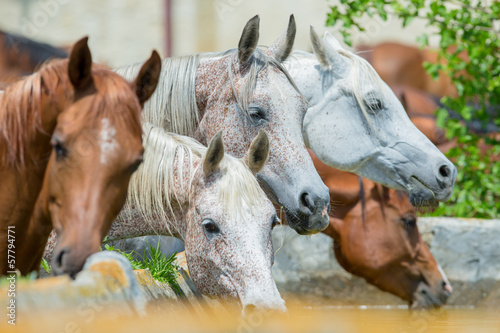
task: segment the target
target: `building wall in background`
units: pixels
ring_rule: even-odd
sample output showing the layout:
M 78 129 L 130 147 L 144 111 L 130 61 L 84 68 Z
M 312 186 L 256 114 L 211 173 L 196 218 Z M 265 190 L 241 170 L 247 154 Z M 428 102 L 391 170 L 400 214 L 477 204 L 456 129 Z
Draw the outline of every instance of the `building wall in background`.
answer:
M 68 46 L 83 36 L 90 35 L 90 45 L 96 61 L 116 67 L 142 61 L 147 58 L 154 47 L 164 54 L 167 35 L 165 27 L 166 0 L 0 0 L 0 14 L 2 18 L 0 28 L 12 32 L 55 45 Z M 324 23 L 329 6 L 338 3 L 338 0 L 327 1 L 323 0 L 172 0 L 172 35 L 173 55 L 180 55 L 206 51 L 221 51 L 236 47 L 243 27 L 247 20 L 257 13 L 261 18 L 260 45 L 270 45 L 286 28 L 290 13 L 295 14 L 298 29 L 295 48 L 310 51 L 309 25 L 313 24 L 320 33 L 325 31 Z M 396 40 L 408 43 L 414 43 L 416 37 L 425 30 L 423 23 L 415 20 L 409 28 L 403 30 L 398 20 L 394 19 L 387 23 L 374 20 L 367 20 L 367 33 L 354 35 L 355 44 L 368 44 L 386 40 Z M 338 36 L 332 28 L 327 29 Z M 436 40 L 430 39 L 435 44 Z

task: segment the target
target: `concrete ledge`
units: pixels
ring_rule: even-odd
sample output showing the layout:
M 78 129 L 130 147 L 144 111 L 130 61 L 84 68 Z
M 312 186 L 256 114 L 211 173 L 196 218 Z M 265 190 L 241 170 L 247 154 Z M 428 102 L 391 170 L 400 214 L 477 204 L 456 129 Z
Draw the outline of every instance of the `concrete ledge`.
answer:
M 22 317 L 27 316 L 31 313 L 52 313 L 59 310 L 74 311 L 78 314 L 85 314 L 86 309 L 97 309 L 111 306 L 112 310 L 121 315 L 134 314 L 143 315 L 157 310 L 190 308 L 196 316 L 208 316 L 210 309 L 221 307 L 219 302 L 204 298 L 195 288 L 185 269 L 181 266 L 178 281 L 180 289 L 175 291 L 169 285 L 155 281 L 148 270 L 141 270 L 133 271 L 130 262 L 119 253 L 111 251 L 103 251 L 90 256 L 82 271 L 77 276 L 75 280 L 71 280 L 68 276 L 52 277 L 35 280 L 19 279 L 16 284 L 16 307 Z M 0 287 L 0 304 L 7 306 L 9 302 L 8 293 L 9 286 L 5 284 Z M 185 262 L 185 258 L 180 253 L 179 258 L 180 263 Z

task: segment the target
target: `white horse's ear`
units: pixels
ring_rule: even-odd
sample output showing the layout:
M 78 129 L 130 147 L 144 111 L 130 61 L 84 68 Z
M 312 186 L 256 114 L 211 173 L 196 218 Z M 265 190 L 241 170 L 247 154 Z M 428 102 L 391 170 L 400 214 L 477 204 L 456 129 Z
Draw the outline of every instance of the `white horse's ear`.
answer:
M 282 35 L 275 41 L 271 45 L 266 51 L 269 56 L 274 57 L 277 61 L 281 62 L 285 61 L 292 51 L 296 34 L 296 25 L 293 13 L 289 19 L 289 23 L 286 31 L 282 33 Z
M 345 60 L 342 55 L 338 52 L 340 50 L 335 48 L 335 45 L 331 45 L 332 40 L 338 45 L 342 48 L 339 43 L 332 35 L 327 32 L 324 36 L 330 36 L 332 39 L 331 41 L 329 37 L 326 39 L 321 39 L 316 31 L 312 25 L 310 31 L 310 36 L 313 50 L 318 60 L 323 68 L 329 70 L 335 69 L 335 72 L 343 71 L 346 65 Z
M 311 24 L 310 29 L 310 37 L 314 54 L 315 54 L 322 67 L 329 69 L 331 68 L 331 64 L 330 60 L 325 52 L 323 41 L 319 36 L 314 27 Z
M 205 178 L 218 170 L 219 165 L 222 160 L 224 156 L 224 147 L 222 137 L 222 130 L 214 136 L 210 142 L 203 161 L 203 171 Z
M 249 168 L 254 175 L 261 171 L 267 161 L 269 154 L 269 149 L 270 149 L 268 136 L 264 130 L 260 129 L 259 133 L 254 139 L 251 144 L 249 149 L 244 159 Z
M 335 38 L 330 32 L 326 31 L 323 36 L 323 40 L 326 44 L 330 46 L 336 50 L 344 50 L 338 39 Z
M 256 48 L 258 43 L 259 37 L 259 27 L 260 19 L 258 15 L 256 15 L 248 21 L 243 30 L 238 46 L 238 56 L 240 65 L 245 65 L 252 55 Z

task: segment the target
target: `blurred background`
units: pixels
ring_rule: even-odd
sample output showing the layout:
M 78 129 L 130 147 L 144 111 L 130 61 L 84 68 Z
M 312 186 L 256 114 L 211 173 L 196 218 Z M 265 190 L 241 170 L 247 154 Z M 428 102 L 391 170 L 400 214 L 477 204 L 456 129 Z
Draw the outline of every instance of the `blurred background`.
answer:
M 189 54 L 208 51 L 222 51 L 236 47 L 243 27 L 247 20 L 258 13 L 261 18 L 260 45 L 268 45 L 286 29 L 289 15 L 294 13 L 297 24 L 297 36 L 294 49 L 310 51 L 309 32 L 309 25 L 314 25 L 321 34 L 325 29 L 326 14 L 331 6 L 339 4 L 338 0 L 186 0 L 85 0 L 0 0 L 0 11 L 2 19 L 0 29 L 55 46 L 69 46 L 84 35 L 90 35 L 90 45 L 96 61 L 114 67 L 122 66 L 145 60 L 153 48 L 158 49 L 163 57 Z M 361 44 L 371 44 L 388 40 L 414 44 L 416 36 L 426 31 L 425 22 L 415 19 L 405 30 L 401 29 L 401 21 L 393 16 L 385 22 L 379 19 L 363 18 L 366 32 L 353 34 L 353 46 Z M 431 38 L 430 45 L 435 46 L 439 40 Z M 333 28 L 327 29 L 341 39 Z

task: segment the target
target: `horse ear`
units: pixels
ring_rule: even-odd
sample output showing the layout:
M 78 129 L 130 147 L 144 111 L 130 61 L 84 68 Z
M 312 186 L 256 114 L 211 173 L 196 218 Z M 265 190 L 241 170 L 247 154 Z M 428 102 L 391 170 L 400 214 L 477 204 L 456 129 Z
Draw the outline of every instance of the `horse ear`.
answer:
M 69 57 L 68 69 L 68 73 L 70 81 L 76 90 L 81 90 L 87 88 L 92 82 L 91 70 L 92 62 L 92 56 L 90 50 L 88 46 L 88 37 L 84 37 L 76 43 L 72 49 L 71 53 Z
M 323 36 L 323 39 L 325 42 L 336 50 L 344 50 L 344 49 L 338 40 L 334 36 L 329 33 L 331 32 L 326 31 Z
M 260 19 L 258 15 L 256 15 L 248 21 L 243 30 L 238 46 L 238 56 L 240 65 L 245 65 L 252 55 L 256 48 L 258 43 L 259 37 L 259 27 Z
M 254 175 L 261 171 L 265 164 L 268 158 L 269 154 L 269 140 L 267 135 L 264 130 L 260 129 L 258 135 L 254 139 L 251 144 L 246 156 L 245 160 L 247 164 L 251 171 Z
M 325 52 L 323 41 L 319 36 L 314 27 L 311 24 L 310 29 L 310 37 L 314 54 L 315 54 L 322 67 L 329 69 L 331 68 L 331 63 L 329 58 Z
M 153 50 L 151 57 L 146 61 L 140 70 L 138 75 L 135 81 L 135 91 L 141 105 L 142 107 L 146 101 L 150 98 L 156 89 L 161 71 L 161 59 L 157 51 Z
M 282 35 L 274 42 L 271 45 L 266 52 L 269 55 L 273 57 L 278 61 L 281 62 L 285 61 L 292 51 L 296 34 L 296 25 L 293 13 L 290 17 L 288 27 L 286 31 L 282 33 Z
M 203 161 L 203 172 L 205 177 L 217 171 L 218 167 L 224 156 L 224 147 L 222 137 L 222 130 L 214 136 L 210 142 Z

